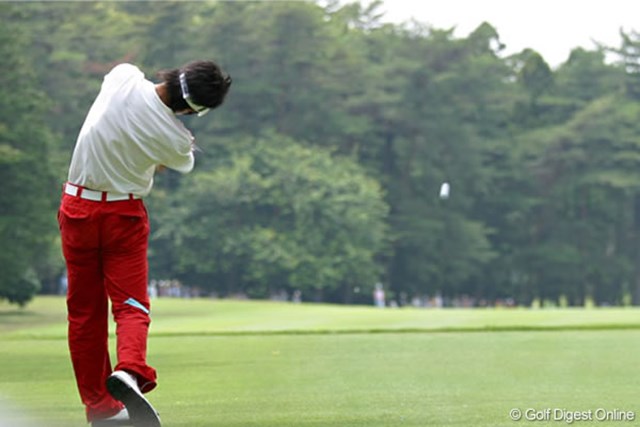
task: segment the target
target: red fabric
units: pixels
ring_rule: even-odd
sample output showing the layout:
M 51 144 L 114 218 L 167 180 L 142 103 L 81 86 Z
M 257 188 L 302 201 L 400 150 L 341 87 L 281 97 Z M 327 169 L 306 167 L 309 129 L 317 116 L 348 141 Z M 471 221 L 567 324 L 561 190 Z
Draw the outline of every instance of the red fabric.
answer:
M 71 358 L 81 399 L 85 403 L 88 421 L 111 416 L 123 407 L 112 398 L 106 389 L 105 383 L 112 370 L 108 348 L 108 300 L 111 301 L 117 336 L 117 361 L 116 370 L 125 370 L 137 376 L 144 393 L 156 387 L 156 371 L 146 364 L 147 340 L 150 318 L 147 312 L 150 307 L 147 289 L 148 277 L 147 251 L 149 230 L 147 213 L 142 200 L 129 200 L 113 202 L 96 202 L 64 194 L 58 216 L 61 233 L 63 253 L 67 263 L 68 285 L 67 303 L 69 328 L 68 337 Z M 135 301 L 144 308 L 136 307 Z

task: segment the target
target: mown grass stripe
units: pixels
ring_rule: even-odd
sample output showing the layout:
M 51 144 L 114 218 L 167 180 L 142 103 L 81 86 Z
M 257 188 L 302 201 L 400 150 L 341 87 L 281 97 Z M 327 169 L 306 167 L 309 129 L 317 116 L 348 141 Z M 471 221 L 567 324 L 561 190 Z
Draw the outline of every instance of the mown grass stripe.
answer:
M 517 332 L 536 332 L 591 331 L 640 330 L 640 323 L 638 324 L 596 324 L 574 325 L 490 325 L 474 327 L 449 327 L 427 328 L 400 328 L 340 329 L 294 329 L 272 330 L 241 330 L 211 331 L 169 331 L 151 332 L 149 337 L 194 337 L 219 336 L 223 337 L 244 336 L 273 336 L 342 335 L 391 334 L 430 334 L 453 333 L 494 333 Z M 66 335 L 60 334 L 49 334 L 27 333 L 18 333 L 20 334 L 0 336 L 0 341 L 41 340 L 56 340 L 67 339 Z M 111 334 L 112 339 L 116 336 Z
M 165 331 L 150 335 L 160 337 L 197 336 L 239 336 L 254 335 L 258 336 L 283 335 L 342 335 L 365 334 L 415 334 L 448 333 L 514 332 L 577 331 L 631 330 L 640 330 L 640 324 L 595 324 L 593 325 L 550 325 L 546 326 L 520 325 L 494 326 L 490 325 L 475 327 L 449 327 L 427 328 L 399 328 L 393 329 L 383 328 L 361 329 L 323 329 L 311 330 L 307 329 L 271 330 L 222 331 L 206 331 L 185 333 Z

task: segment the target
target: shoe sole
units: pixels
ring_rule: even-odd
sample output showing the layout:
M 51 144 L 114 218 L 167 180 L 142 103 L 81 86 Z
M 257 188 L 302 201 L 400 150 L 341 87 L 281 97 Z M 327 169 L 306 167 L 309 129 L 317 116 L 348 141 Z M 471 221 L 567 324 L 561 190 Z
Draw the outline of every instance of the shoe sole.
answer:
M 118 377 L 113 376 L 108 378 L 106 386 L 109 392 L 115 399 L 123 403 L 127 409 L 131 420 L 131 424 L 135 427 L 161 427 L 160 420 L 154 408 L 146 399 Z

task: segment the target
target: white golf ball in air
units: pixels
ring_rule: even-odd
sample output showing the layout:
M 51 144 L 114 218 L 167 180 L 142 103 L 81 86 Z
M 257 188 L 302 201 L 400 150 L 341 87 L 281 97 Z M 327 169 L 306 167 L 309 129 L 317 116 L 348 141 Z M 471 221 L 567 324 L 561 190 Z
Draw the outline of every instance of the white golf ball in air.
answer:
M 445 182 L 441 184 L 439 196 L 442 199 L 448 199 L 450 194 L 450 184 L 447 182 Z

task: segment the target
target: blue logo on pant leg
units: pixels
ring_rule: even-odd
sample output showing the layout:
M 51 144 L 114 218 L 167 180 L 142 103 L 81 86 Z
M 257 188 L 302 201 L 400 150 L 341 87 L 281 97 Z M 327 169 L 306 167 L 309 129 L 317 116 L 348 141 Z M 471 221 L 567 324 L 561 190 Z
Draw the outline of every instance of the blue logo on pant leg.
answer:
M 139 309 L 148 315 L 150 312 L 146 307 L 136 300 L 132 298 L 128 298 L 124 303 L 132 306 Z

